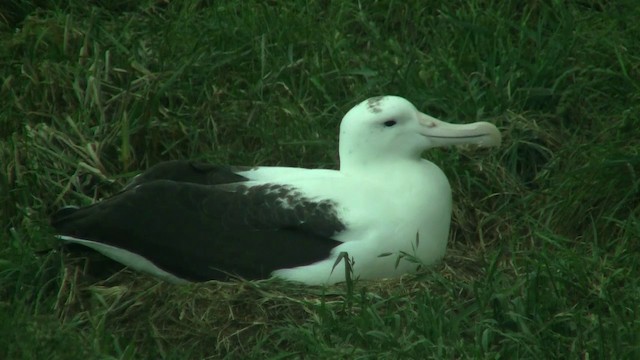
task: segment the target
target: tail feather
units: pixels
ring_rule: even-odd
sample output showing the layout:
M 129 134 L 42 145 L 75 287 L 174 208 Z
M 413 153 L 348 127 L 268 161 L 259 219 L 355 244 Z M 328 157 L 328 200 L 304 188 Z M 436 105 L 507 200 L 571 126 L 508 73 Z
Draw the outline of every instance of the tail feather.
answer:
M 66 206 L 58 210 L 51 216 L 50 220 L 50 224 L 58 231 L 60 225 L 68 219 L 80 209 L 79 207 L 75 206 Z

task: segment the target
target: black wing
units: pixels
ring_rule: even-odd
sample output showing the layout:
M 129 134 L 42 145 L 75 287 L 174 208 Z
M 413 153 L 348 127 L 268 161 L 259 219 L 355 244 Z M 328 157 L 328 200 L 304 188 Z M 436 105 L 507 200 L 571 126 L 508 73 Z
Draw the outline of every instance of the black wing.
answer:
M 225 185 L 224 190 L 214 185 L 201 185 L 213 182 L 211 174 L 233 178 L 229 170 L 206 171 L 207 176 L 193 176 L 186 182 L 162 179 L 140 178 L 126 190 L 108 199 L 88 207 L 74 210 L 65 209 L 52 217 L 52 224 L 58 234 L 107 244 L 141 255 L 160 268 L 181 278 L 198 281 L 226 278 L 229 273 L 252 279 L 268 277 L 273 270 L 310 264 L 328 257 L 332 249 L 340 243 L 330 237 L 345 229 L 335 213 L 335 205 L 328 201 L 315 202 L 305 198 L 294 189 L 280 185 L 265 185 L 249 187 L 237 183 L 233 186 Z
M 182 160 L 174 160 L 158 163 L 143 173 L 135 177 L 132 182 L 125 187 L 125 190 L 141 184 L 157 180 L 171 180 L 179 182 L 183 182 L 208 185 L 232 183 L 241 182 L 249 179 L 235 173 L 235 171 L 242 170 L 246 170 L 250 168 L 224 166 L 192 161 Z

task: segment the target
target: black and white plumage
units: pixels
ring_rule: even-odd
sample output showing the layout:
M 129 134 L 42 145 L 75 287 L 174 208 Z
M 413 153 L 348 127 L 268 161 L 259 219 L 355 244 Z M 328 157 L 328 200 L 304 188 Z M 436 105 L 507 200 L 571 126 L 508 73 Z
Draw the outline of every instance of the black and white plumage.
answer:
M 252 279 L 274 276 L 309 284 L 328 284 L 344 281 L 346 272 L 334 267 L 340 254 L 345 253 L 353 260 L 353 276 L 365 279 L 393 277 L 416 270 L 415 261 L 397 260 L 401 253 L 410 254 L 425 264 L 433 264 L 445 255 L 451 212 L 451 190 L 445 174 L 434 164 L 421 158 L 422 151 L 433 147 L 469 143 L 484 146 L 500 145 L 500 133 L 494 125 L 484 122 L 462 125 L 445 123 L 420 112 L 407 100 L 392 95 L 368 99 L 353 108 L 343 118 L 340 129 L 340 170 L 333 170 L 274 167 L 237 168 L 194 163 L 186 161 L 172 161 L 159 164 L 137 177 L 118 194 L 90 206 L 78 209 L 64 208 L 53 216 L 52 223 L 60 239 L 90 247 L 134 269 L 151 273 L 171 281 L 223 279 L 232 274 Z

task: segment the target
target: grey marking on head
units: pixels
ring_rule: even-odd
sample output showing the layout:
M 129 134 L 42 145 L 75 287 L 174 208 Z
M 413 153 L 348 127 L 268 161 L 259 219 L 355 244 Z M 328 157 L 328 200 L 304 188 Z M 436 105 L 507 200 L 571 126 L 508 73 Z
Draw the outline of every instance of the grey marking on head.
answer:
M 368 110 L 374 113 L 380 113 L 382 110 L 380 106 L 381 102 L 384 100 L 385 96 L 376 96 L 378 97 L 374 97 L 367 99 L 367 106 Z

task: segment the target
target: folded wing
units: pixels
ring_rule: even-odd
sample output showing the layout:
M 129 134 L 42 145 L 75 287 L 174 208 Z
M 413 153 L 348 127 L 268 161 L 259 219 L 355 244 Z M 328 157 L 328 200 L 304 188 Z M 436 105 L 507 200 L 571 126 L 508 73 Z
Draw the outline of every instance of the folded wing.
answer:
M 310 199 L 294 187 L 284 184 L 250 181 L 235 172 L 233 168 L 198 164 L 178 161 L 160 164 L 138 177 L 121 192 L 108 199 L 84 208 L 62 210 L 53 216 L 52 224 L 60 238 L 91 247 L 129 266 L 152 272 L 163 271 L 179 279 L 194 280 L 225 279 L 229 274 L 250 278 L 267 278 L 274 270 L 310 264 L 327 258 L 334 247 L 341 243 L 331 238 L 345 229 L 336 212 L 336 204 L 329 200 Z M 152 268 L 139 265 L 147 261 Z M 127 256 L 118 255 L 119 250 Z

